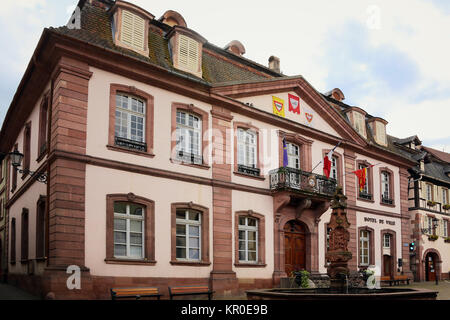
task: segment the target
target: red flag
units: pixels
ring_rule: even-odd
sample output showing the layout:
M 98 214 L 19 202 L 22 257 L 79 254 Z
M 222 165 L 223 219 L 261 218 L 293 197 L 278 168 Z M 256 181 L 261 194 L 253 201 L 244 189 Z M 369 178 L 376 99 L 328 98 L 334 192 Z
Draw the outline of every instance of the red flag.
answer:
M 371 168 L 375 166 L 376 165 L 371 165 L 371 166 L 363 168 L 359 170 L 353 172 L 358 178 L 359 182 L 360 192 L 362 192 L 363 191 L 366 184 L 368 168 Z
M 296 96 L 290 94 L 288 95 L 289 105 L 289 111 L 298 114 L 300 114 L 300 98 Z
M 323 170 L 324 176 L 328 177 L 326 178 L 328 179 L 330 175 L 331 171 L 331 167 L 332 163 L 330 159 L 331 158 L 330 154 L 329 154 L 325 156 L 324 161 L 324 166 Z
M 367 168 L 364 168 L 353 172 L 358 178 L 360 190 L 360 192 L 362 192 L 364 188 L 366 183 L 367 173 Z

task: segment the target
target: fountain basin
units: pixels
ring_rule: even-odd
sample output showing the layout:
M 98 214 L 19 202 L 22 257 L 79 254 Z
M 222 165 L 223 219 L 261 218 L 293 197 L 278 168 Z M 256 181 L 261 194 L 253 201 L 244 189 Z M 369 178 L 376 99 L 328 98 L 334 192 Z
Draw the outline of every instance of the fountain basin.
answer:
M 316 288 L 306 289 L 300 288 L 298 289 L 277 289 L 251 290 L 246 292 L 248 300 L 436 300 L 438 292 L 424 289 L 417 289 L 413 288 L 409 289 L 399 288 L 385 288 L 379 289 L 357 288 L 349 288 L 347 294 L 330 288 Z

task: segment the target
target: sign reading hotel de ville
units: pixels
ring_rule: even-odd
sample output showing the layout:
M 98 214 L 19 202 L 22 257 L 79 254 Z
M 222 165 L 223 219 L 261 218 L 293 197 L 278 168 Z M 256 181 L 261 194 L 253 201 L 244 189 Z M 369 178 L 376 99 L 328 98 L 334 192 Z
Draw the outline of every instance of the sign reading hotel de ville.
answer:
M 274 114 L 279 116 L 285 118 L 285 107 L 284 100 L 280 98 L 273 96 L 272 95 L 273 107 L 273 112 Z

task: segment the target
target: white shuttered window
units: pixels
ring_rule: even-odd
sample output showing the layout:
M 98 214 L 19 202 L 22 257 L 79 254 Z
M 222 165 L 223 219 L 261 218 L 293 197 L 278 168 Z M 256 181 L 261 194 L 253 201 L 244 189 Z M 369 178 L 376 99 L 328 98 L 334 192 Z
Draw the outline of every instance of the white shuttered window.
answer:
M 122 12 L 122 18 L 121 39 L 123 43 L 130 46 L 140 50 L 145 50 L 145 20 L 142 18 L 128 11 L 124 10 Z
M 183 35 L 179 35 L 179 42 L 178 63 L 179 67 L 187 71 L 194 72 L 198 72 L 199 66 L 199 43 L 196 41 L 188 37 Z

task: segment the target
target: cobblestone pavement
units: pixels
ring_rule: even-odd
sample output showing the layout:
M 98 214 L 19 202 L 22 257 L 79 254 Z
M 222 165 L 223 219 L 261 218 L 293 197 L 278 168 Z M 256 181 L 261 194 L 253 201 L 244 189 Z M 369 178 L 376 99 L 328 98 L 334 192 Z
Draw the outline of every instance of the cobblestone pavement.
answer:
M 38 298 L 20 289 L 13 286 L 1 283 L 0 284 L 0 300 L 39 300 Z
M 401 286 L 404 288 L 419 288 L 431 290 L 439 292 L 438 296 L 438 300 L 450 300 L 450 281 L 446 280 L 442 280 L 444 281 L 439 281 L 439 284 L 437 285 L 433 282 L 416 282 L 412 283 L 408 286 Z

